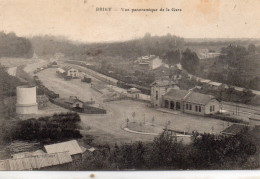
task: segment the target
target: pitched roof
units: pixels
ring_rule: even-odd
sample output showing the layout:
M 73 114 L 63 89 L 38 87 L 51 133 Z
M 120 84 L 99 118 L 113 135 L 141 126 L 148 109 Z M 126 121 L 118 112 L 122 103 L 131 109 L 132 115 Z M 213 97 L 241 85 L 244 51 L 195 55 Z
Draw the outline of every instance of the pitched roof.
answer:
M 49 145 L 45 145 L 44 147 L 47 152 L 48 153 L 66 152 L 65 151 L 69 152 L 70 155 L 73 155 L 83 153 L 82 149 L 81 148 L 76 140 L 70 140 L 72 141 L 63 142 Z
M 187 102 L 199 104 L 207 104 L 210 100 L 215 99 L 215 97 L 210 95 L 200 94 L 202 93 L 197 93 L 192 91 L 182 90 L 174 89 L 170 89 L 164 96 L 164 97 L 177 100 L 183 100 Z
M 191 92 L 191 94 L 185 98 L 185 101 L 188 102 L 199 104 L 204 104 L 204 105 L 208 103 L 210 100 L 215 99 L 215 97 L 210 95 L 207 95 L 199 93 Z
M 62 69 L 66 71 L 66 72 L 71 69 L 74 69 L 72 66 L 68 65 L 62 68 Z
M 67 152 L 60 152 L 62 153 L 44 154 L 40 155 L 30 156 L 19 158 L 14 158 L 0 161 L 0 170 L 9 170 L 13 171 L 16 170 L 21 171 L 26 170 L 39 169 L 45 167 L 53 166 L 63 164 L 72 162 L 72 159 L 69 153 Z
M 182 100 L 188 93 L 188 91 L 186 90 L 180 90 L 174 89 L 170 89 L 164 96 L 164 97 L 171 98 L 177 100 Z

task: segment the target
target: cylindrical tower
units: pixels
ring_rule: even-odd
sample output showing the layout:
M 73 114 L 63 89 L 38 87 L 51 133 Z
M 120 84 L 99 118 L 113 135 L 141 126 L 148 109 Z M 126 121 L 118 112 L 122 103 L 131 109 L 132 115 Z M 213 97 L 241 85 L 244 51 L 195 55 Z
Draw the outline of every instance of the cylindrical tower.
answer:
M 37 113 L 38 109 L 38 108 L 36 100 L 36 87 L 34 86 L 25 85 L 23 86 L 19 86 L 15 89 L 17 89 L 17 95 L 16 112 L 18 114 L 30 114 Z

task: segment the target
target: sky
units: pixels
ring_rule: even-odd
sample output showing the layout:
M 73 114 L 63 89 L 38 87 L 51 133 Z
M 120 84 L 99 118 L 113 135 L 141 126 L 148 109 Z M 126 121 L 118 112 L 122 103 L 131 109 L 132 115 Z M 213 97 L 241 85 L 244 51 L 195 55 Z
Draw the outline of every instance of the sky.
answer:
M 186 38 L 260 38 L 260 0 L 0 0 L 0 30 L 6 32 L 14 32 L 20 36 L 25 36 L 29 37 L 39 35 L 49 35 L 64 36 L 72 40 L 87 42 L 121 41 L 143 37 L 147 31 L 152 35 L 156 35 L 160 36 L 169 33 Z M 131 12 L 132 9 L 141 9 L 143 8 L 159 9 L 157 12 Z M 181 9 L 181 11 L 158 11 L 162 8 L 174 9 Z M 112 8 L 112 11 L 96 11 L 96 8 Z M 124 12 L 120 8 L 129 9 L 130 11 Z

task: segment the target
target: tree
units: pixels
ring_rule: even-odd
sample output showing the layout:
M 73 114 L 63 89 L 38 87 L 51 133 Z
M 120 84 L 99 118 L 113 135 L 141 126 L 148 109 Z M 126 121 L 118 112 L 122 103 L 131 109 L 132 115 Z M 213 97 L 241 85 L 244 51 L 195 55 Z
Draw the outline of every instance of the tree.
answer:
M 256 48 L 254 44 L 249 44 L 248 49 L 248 53 L 251 54 L 255 54 Z
M 190 73 L 194 74 L 196 71 L 198 67 L 199 63 L 199 59 L 196 53 L 191 51 L 191 50 L 187 48 L 184 52 L 183 52 L 181 61 L 182 67 Z
M 178 50 L 169 50 L 169 52 L 168 50 L 163 58 L 167 64 L 168 64 L 170 68 L 175 64 L 179 63 L 180 61 L 180 51 Z

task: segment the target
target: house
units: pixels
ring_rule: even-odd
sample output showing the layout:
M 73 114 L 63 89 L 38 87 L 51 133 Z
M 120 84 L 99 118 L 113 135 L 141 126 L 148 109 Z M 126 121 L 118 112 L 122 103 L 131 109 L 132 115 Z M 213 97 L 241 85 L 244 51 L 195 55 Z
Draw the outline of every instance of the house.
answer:
M 77 141 L 75 140 L 70 140 L 72 141 L 68 141 L 54 144 L 49 145 L 45 145 L 44 148 L 48 154 L 63 152 L 68 152 L 72 158 L 73 161 L 77 162 L 82 160 L 82 155 L 85 151 L 85 149 L 79 145 Z
M 166 93 L 167 93 L 169 89 L 179 89 L 178 85 L 174 82 L 170 80 L 165 80 L 161 79 L 154 81 L 151 85 L 151 103 L 153 107 L 161 107 L 162 105 L 162 96 Z
M 143 69 L 149 70 L 154 69 L 160 66 L 161 66 L 162 62 L 162 61 L 158 56 L 152 55 L 148 55 L 150 56 L 143 56 L 138 58 L 134 63 L 139 64 L 137 65 Z
M 70 76 L 70 77 L 74 78 L 78 77 L 79 73 L 80 72 L 76 69 L 68 65 L 68 66 L 63 67 L 62 69 L 65 71 L 66 75 L 66 76 Z
M 194 92 L 191 90 L 188 91 L 186 90 L 170 89 L 169 91 L 164 94 L 161 98 L 162 102 L 162 106 L 161 107 L 165 108 L 169 108 L 169 109 L 181 111 L 185 113 L 187 113 L 199 115 L 205 115 L 214 114 L 220 111 L 220 103 L 216 98 L 212 96 Z
M 141 91 L 139 89 L 135 88 L 131 88 L 127 90 L 127 96 L 131 98 L 138 99 L 139 99 L 139 98 Z
M 68 104 L 70 107 L 71 108 L 76 108 L 83 109 L 84 107 L 84 102 L 80 100 L 75 96 L 70 96 L 68 99 L 64 99 L 64 103 Z

